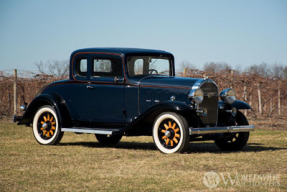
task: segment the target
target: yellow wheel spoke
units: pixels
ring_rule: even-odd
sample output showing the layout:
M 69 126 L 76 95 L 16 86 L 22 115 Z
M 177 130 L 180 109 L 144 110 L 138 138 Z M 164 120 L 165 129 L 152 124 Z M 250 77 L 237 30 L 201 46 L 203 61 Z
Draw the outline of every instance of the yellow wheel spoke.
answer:
M 164 136 L 161 138 L 164 139 L 168 137 Z
M 53 126 L 50 128 L 53 130 L 57 129 Z
M 178 141 L 175 137 L 173 140 L 177 145 Z
M 169 127 L 165 124 L 164 125 L 164 126 L 167 130 Z
M 166 139 L 166 145 L 168 145 L 169 141 L 169 139 Z
M 47 120 L 50 120 L 50 115 L 48 113 L 48 117 Z
M 50 134 L 53 135 L 55 133 L 51 130 L 50 129 Z
M 174 136 L 179 138 L 181 136 L 178 134 L 174 134 L 176 135 Z
M 43 132 L 43 136 L 45 136 L 47 132 L 45 129 Z
M 170 140 L 171 146 L 173 146 L 173 140 Z
M 172 128 L 171 121 L 169 121 L 169 123 L 168 127 L 171 128 Z
M 44 130 L 43 126 L 40 130 Z
M 42 121 L 41 120 L 41 124 L 44 124 L 46 122 Z
M 51 125 L 55 125 L 56 122 L 51 122 Z
M 176 123 L 174 123 L 172 127 L 172 129 L 175 129 L 176 125 Z
M 47 137 L 50 137 L 50 132 L 47 132 Z
M 167 131 L 165 130 L 161 130 L 162 133 L 165 133 Z
M 45 123 L 47 120 L 46 116 L 45 115 L 44 118 L 43 116 Z
M 53 115 L 50 119 L 51 123 L 53 119 Z
M 178 128 L 173 131 L 176 133 L 179 131 L 179 128 Z

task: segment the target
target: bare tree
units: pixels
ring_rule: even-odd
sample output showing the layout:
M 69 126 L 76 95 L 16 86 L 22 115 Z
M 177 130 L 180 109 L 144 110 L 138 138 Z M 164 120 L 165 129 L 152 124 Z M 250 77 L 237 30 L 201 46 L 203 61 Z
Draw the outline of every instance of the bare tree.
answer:
M 287 67 L 286 65 L 283 71 L 284 77 L 286 80 L 287 78 Z
M 56 77 L 63 78 L 67 77 L 69 72 L 69 62 L 68 60 L 65 60 L 61 61 L 48 61 L 45 63 L 41 61 L 35 64 L 40 74 L 42 74 L 51 75 Z
M 269 76 L 271 72 L 270 67 L 271 66 L 269 66 L 265 63 L 263 63 L 259 65 L 253 65 L 249 67 L 248 72 L 256 75 L 265 77 Z
M 185 68 L 192 69 L 196 69 L 196 68 L 191 62 L 187 61 L 182 61 L 179 65 L 182 72 Z
M 271 71 L 273 72 L 271 72 L 273 77 L 278 78 L 284 78 L 284 66 L 276 64 L 272 66 Z
M 206 63 L 204 66 L 204 71 L 208 73 L 213 73 L 224 72 L 228 72 L 232 70 L 231 66 L 229 64 L 225 63 L 216 63 L 212 62 L 210 63 Z
M 40 74 L 45 74 L 45 66 L 43 62 L 42 61 L 38 61 L 40 62 L 35 63 L 35 65 L 37 68 Z

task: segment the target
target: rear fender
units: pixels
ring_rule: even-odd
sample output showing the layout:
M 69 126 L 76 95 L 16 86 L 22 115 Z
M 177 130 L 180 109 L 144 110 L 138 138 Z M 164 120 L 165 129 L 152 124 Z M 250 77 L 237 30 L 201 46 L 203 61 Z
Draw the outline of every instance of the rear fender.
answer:
M 71 122 L 71 117 L 67 107 L 66 108 L 65 101 L 55 94 L 42 94 L 33 99 L 33 100 L 29 105 L 21 120 L 19 121 L 18 125 L 24 124 L 29 125 L 32 123 L 33 119 L 35 114 L 39 108 L 45 105 L 49 105 L 53 107 L 58 115 L 59 121 L 61 122 L 62 126 L 68 126 L 72 121 Z

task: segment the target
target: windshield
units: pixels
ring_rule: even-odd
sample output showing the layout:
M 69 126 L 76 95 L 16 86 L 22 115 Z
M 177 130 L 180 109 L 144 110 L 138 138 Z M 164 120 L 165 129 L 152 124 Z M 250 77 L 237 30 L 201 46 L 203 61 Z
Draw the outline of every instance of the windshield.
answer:
M 128 57 L 127 61 L 128 67 L 128 73 L 130 77 L 144 76 L 149 75 L 154 75 L 171 76 L 170 69 L 170 62 L 169 58 L 165 57 L 155 56 L 131 56 L 133 57 Z

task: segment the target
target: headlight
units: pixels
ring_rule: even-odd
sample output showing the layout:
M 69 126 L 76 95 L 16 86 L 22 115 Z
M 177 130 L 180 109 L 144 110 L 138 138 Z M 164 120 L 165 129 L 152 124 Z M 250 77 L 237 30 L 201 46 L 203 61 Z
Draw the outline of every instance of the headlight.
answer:
M 195 90 L 191 90 L 188 96 L 189 98 L 190 99 L 191 99 L 198 104 L 202 103 L 204 96 L 204 94 L 202 90 L 200 89 L 193 89 Z
M 234 102 L 236 99 L 236 94 L 234 90 L 230 88 L 223 90 L 220 94 L 221 99 L 229 104 L 235 103 Z

